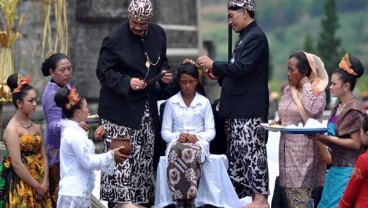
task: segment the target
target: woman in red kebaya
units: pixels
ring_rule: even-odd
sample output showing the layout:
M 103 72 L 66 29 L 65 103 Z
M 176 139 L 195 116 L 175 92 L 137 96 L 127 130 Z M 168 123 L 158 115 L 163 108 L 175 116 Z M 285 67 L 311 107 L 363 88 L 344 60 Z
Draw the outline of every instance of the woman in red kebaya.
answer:
M 346 208 L 350 207 L 359 208 L 364 208 L 368 207 L 368 164 L 368 151 L 365 151 L 365 153 L 361 154 L 358 158 L 353 172 L 346 189 L 339 203 L 338 208 Z M 362 124 L 361 137 L 362 142 L 364 145 L 368 145 L 368 117 L 365 117 Z

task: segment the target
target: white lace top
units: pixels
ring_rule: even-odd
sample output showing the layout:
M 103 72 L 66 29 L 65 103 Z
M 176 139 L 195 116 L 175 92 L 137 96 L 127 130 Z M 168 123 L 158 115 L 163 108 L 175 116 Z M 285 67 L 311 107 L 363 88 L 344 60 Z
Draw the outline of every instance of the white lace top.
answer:
M 76 196 L 88 198 L 91 198 L 95 180 L 94 170 L 99 170 L 107 172 L 109 174 L 113 174 L 115 165 L 114 156 L 112 151 L 101 154 L 95 154 L 95 147 L 93 142 L 89 139 L 88 140 L 87 132 L 82 129 L 77 122 L 67 119 L 63 119 L 61 122 L 62 129 L 60 151 L 60 169 L 59 196 Z
M 201 159 L 202 163 L 205 160 L 205 156 L 209 155 L 209 143 L 215 136 L 215 129 L 214 118 L 210 101 L 205 97 L 197 93 L 195 97 L 192 101 L 189 107 L 186 106 L 181 95 L 181 92 L 179 92 L 173 96 L 166 101 L 163 117 L 161 133 L 162 137 L 167 143 L 166 155 L 168 154 L 168 150 L 170 150 L 171 146 L 175 144 L 179 137 L 180 133 L 184 132 L 196 135 L 199 141 L 196 142 L 196 144 L 200 145 L 202 149 Z

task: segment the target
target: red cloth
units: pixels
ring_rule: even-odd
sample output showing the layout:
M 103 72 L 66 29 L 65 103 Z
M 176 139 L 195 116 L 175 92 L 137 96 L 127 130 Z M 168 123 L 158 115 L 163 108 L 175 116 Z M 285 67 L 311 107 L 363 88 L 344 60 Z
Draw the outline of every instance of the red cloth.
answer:
M 367 208 L 368 206 L 368 152 L 367 150 L 365 153 L 361 154 L 358 158 L 353 172 L 345 191 L 339 203 L 338 208 L 345 208 L 349 207 L 360 208 Z

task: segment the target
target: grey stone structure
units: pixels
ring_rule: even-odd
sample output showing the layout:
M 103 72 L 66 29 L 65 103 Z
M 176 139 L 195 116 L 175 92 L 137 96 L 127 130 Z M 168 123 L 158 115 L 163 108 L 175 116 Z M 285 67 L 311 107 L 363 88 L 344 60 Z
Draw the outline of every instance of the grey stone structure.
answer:
M 127 8 L 131 0 L 67 0 L 69 47 L 68 55 L 71 56 L 74 72 L 72 84 L 76 86 L 82 95 L 86 97 L 90 105 L 90 109 L 91 113 L 96 113 L 100 85 L 95 73 L 100 46 L 104 37 L 110 32 L 112 28 L 127 18 Z M 169 64 L 174 68 L 186 58 L 195 58 L 204 53 L 200 28 L 200 17 L 200 0 L 152 0 L 154 11 L 153 21 L 161 25 L 166 30 L 167 38 Z M 41 57 L 41 44 L 44 21 L 44 0 L 33 0 L 31 1 L 19 1 L 18 16 L 22 13 L 26 15 L 26 21 L 22 31 L 23 39 L 17 41 L 14 47 L 14 58 L 16 71 L 22 74 L 31 76 L 31 84 L 35 87 L 40 103 L 44 87 L 50 78 L 45 78 L 41 72 L 41 65 L 43 61 Z M 10 117 L 14 113 L 12 103 L 7 103 L 3 109 L 3 128 L 5 127 Z M 39 105 L 37 111 L 32 117 L 37 122 L 43 122 L 43 114 L 41 105 Z M 208 93 L 211 100 L 218 97 L 218 90 L 213 93 Z M 210 85 L 217 85 L 213 82 L 207 82 L 210 84 L 206 88 L 211 89 Z M 52 23 L 53 33 L 56 26 Z M 2 137 L 2 133 L 0 131 L 0 141 Z

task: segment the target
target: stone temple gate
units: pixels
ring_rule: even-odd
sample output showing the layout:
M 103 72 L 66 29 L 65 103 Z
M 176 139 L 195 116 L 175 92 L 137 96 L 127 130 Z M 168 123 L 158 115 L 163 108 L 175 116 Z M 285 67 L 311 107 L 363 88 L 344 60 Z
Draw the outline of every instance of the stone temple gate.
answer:
M 95 72 L 100 47 L 103 39 L 112 29 L 115 26 L 127 18 L 127 8 L 131 0 L 67 0 L 68 31 L 69 37 L 69 50 L 68 54 L 71 58 L 73 66 L 74 72 L 72 83 L 79 88 L 80 93 L 85 96 L 90 104 L 94 104 L 98 100 L 100 85 Z M 154 11 L 153 21 L 162 26 L 166 30 L 168 50 L 167 53 L 170 65 L 174 67 L 181 63 L 185 58 L 195 58 L 204 53 L 200 27 L 200 17 L 201 0 L 152 0 Z M 14 47 L 14 58 L 16 71 L 24 75 L 30 75 L 32 84 L 35 88 L 40 101 L 42 97 L 43 89 L 49 79 L 43 76 L 41 70 L 41 65 L 43 61 L 41 57 L 41 44 L 44 20 L 44 0 L 21 0 L 18 5 L 18 14 L 24 13 L 26 17 L 25 25 L 21 31 L 23 38 L 16 43 Z M 13 112 L 13 107 L 11 103 L 7 103 L 4 107 L 3 116 L 3 129 Z M 43 119 L 42 107 L 38 106 L 36 114 L 32 118 L 42 121 Z M 90 112 L 95 114 L 97 105 L 90 105 Z M 215 91 L 213 98 L 218 98 Z
M 68 9 L 69 51 L 68 55 L 71 57 L 74 69 L 73 82 L 78 87 L 83 95 L 90 99 L 97 99 L 100 86 L 96 77 L 95 72 L 99 51 L 103 38 L 110 32 L 112 28 L 127 18 L 127 10 L 130 0 L 68 0 L 67 5 Z M 202 42 L 198 26 L 198 8 L 201 1 L 195 0 L 152 0 L 154 11 L 153 21 L 159 24 L 165 29 L 167 36 L 168 51 L 167 52 L 170 64 L 173 65 L 180 63 L 184 58 L 193 57 L 197 57 L 202 49 Z M 23 74 L 31 74 L 31 77 L 37 82 L 32 82 L 40 94 L 48 80 L 43 77 L 40 71 L 42 60 L 40 56 L 41 52 L 41 44 L 43 25 L 43 0 L 24 1 L 19 2 L 20 11 L 26 15 L 26 24 L 22 31 L 23 37 L 15 47 L 14 51 L 16 55 L 15 59 L 17 71 Z

